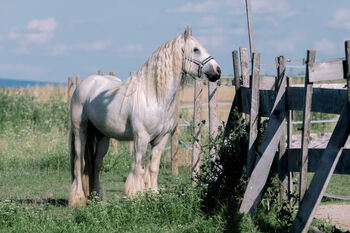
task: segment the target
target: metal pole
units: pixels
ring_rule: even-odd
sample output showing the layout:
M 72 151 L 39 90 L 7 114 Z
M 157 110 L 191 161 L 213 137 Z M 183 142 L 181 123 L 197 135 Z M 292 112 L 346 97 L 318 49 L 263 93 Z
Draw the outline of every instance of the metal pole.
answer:
M 250 48 L 250 52 L 251 58 L 254 51 L 255 51 L 254 46 L 253 29 L 252 24 L 251 7 L 250 0 L 245 0 L 246 4 L 246 12 L 247 16 L 248 30 L 249 40 Z

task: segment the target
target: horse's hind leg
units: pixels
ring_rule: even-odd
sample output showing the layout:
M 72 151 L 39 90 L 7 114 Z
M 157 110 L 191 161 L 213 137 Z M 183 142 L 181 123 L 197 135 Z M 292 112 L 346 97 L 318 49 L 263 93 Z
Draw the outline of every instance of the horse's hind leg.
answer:
M 149 164 L 148 164 L 144 178 L 147 190 L 150 189 L 155 192 L 158 192 L 158 186 L 157 181 L 159 170 L 161 155 L 168 140 L 168 134 L 162 138 L 158 141 L 156 143 L 152 144 L 151 156 Z
M 86 140 L 87 139 L 86 134 L 86 130 L 85 128 L 81 126 L 80 129 L 74 129 L 73 133 L 74 141 L 74 149 L 75 155 L 72 162 L 72 169 L 74 169 L 73 174 L 74 179 L 70 189 L 69 198 L 69 206 L 81 206 L 86 205 L 87 200 L 87 196 L 84 190 L 83 185 L 83 171 L 85 163 L 84 159 L 84 155 Z
M 103 194 L 102 189 L 100 183 L 99 177 L 101 169 L 102 169 L 103 159 L 108 150 L 109 146 L 109 138 L 105 136 L 99 136 L 97 139 L 96 147 L 95 160 L 93 167 L 92 178 L 92 187 L 91 192 L 96 192 L 99 196 L 101 200 L 103 196 Z
M 135 160 L 132 166 L 132 170 L 129 174 L 124 187 L 124 193 L 129 195 L 132 196 L 136 194 L 136 193 L 140 191 L 142 192 L 144 189 L 144 180 L 143 178 L 145 173 L 144 164 L 145 157 L 148 143 L 149 139 L 148 135 L 141 136 L 143 137 L 138 136 L 135 138 L 135 142 L 134 146 L 135 150 Z

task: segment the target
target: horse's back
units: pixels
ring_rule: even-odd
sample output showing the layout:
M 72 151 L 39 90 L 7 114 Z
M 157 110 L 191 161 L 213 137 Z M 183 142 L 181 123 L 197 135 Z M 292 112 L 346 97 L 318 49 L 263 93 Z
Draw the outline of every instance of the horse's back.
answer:
M 77 87 L 73 95 L 72 99 L 73 101 L 77 101 L 81 103 L 87 103 L 85 102 L 94 98 L 101 93 L 110 90 L 119 88 L 123 83 L 120 79 L 114 76 L 110 76 L 108 75 L 104 76 L 98 75 L 92 75 L 87 78 L 80 83 Z

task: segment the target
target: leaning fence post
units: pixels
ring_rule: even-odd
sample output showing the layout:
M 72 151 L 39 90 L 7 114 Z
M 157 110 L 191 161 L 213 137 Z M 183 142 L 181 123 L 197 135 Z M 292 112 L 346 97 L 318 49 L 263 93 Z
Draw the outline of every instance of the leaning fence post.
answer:
M 192 174 L 192 179 L 194 180 L 199 170 L 200 164 L 200 136 L 201 138 L 200 129 L 201 116 L 202 94 L 202 82 L 203 81 L 195 79 L 194 96 L 194 113 L 193 117 L 194 131 L 193 141 L 192 154 L 192 164 L 191 168 Z
M 303 114 L 303 122 L 301 148 L 301 169 L 300 173 L 299 192 L 299 205 L 303 197 L 307 188 L 307 178 L 308 158 L 308 148 L 310 137 L 310 128 L 311 114 L 312 94 L 313 88 L 312 90 L 313 84 L 309 80 L 309 76 L 308 67 L 315 62 L 315 58 L 316 50 L 307 50 L 307 59 L 305 81 L 305 102 Z
M 288 163 L 289 158 L 290 160 L 290 150 L 292 145 L 293 125 L 293 112 L 292 110 L 288 110 L 287 113 L 287 165 Z M 294 187 L 293 186 L 293 172 L 288 171 L 288 199 L 291 200 L 291 195 L 293 192 Z M 292 85 L 292 78 L 288 77 L 287 77 L 286 82 L 287 87 L 286 96 L 287 103 L 289 98 L 288 94 L 288 90 Z
M 254 163 L 256 159 L 256 145 L 258 125 L 259 111 L 259 83 L 260 61 L 260 54 L 255 53 L 255 60 L 253 60 L 252 76 L 250 80 L 250 89 L 251 93 L 250 104 L 251 102 L 249 117 L 249 134 L 248 143 L 247 166 L 247 170 L 246 168 L 247 177 L 251 177 L 250 176 L 254 168 Z
M 287 199 L 286 192 L 287 194 L 287 181 L 286 177 L 287 169 L 287 160 L 286 155 L 287 157 L 286 148 L 286 127 L 287 126 L 283 125 L 282 132 L 279 144 L 279 148 L 278 167 L 279 187 L 280 195 L 280 201 L 281 203 L 286 201 Z M 280 56 L 276 58 L 277 72 L 276 86 L 276 90 L 277 92 L 277 88 L 282 80 L 287 78 L 286 77 L 286 71 L 285 60 L 284 56 Z
M 216 157 L 216 152 L 214 147 L 214 143 L 218 133 L 218 129 L 217 110 L 217 83 L 215 82 L 209 82 L 208 87 L 208 98 L 209 118 L 209 140 L 213 140 L 210 142 L 210 146 L 209 151 L 211 156 L 214 161 Z

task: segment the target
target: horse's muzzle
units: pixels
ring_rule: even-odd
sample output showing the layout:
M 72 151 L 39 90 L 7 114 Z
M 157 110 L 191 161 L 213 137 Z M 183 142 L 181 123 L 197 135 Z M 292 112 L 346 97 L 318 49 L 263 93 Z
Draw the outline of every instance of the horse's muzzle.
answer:
M 210 64 L 210 68 L 205 72 L 204 72 L 207 77 L 209 81 L 214 82 L 218 80 L 219 78 L 220 80 L 221 74 L 221 69 L 218 65 L 214 65 Z

